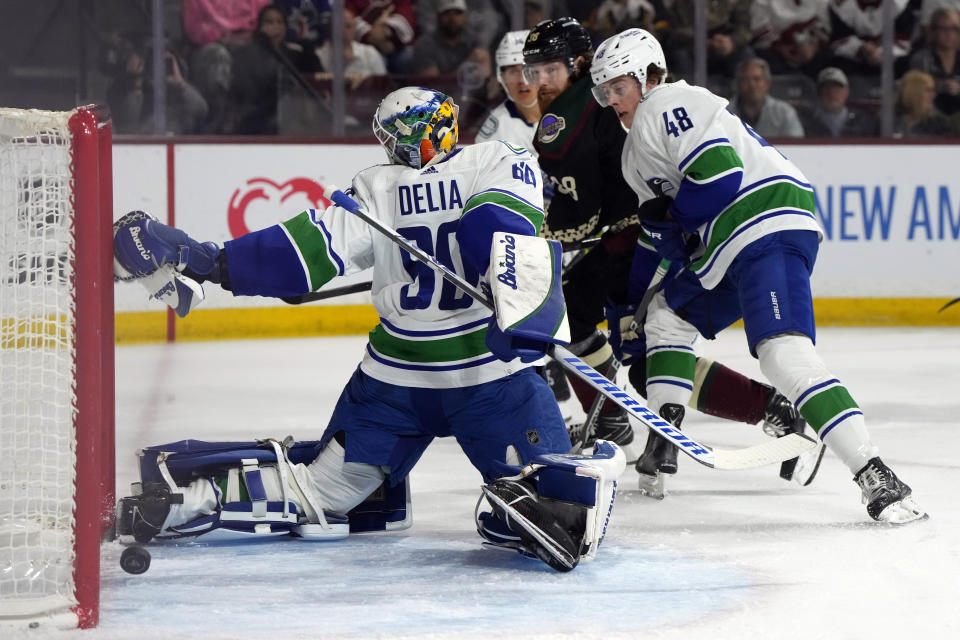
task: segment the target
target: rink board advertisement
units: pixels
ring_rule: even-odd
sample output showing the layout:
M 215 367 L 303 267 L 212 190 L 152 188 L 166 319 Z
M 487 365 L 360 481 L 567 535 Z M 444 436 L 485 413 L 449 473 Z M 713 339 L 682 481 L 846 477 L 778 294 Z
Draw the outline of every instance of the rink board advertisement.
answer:
M 938 314 L 941 305 L 960 295 L 960 185 L 955 172 L 956 147 L 944 145 L 782 145 L 779 149 L 799 166 L 815 188 L 819 219 L 825 233 L 812 283 L 819 323 L 851 325 L 960 325 L 960 303 Z M 284 220 L 307 208 L 323 209 L 329 204 L 324 189 L 328 184 L 346 188 L 357 171 L 386 160 L 378 145 L 258 144 L 117 144 L 114 148 L 114 215 L 139 208 L 178 226 L 200 241 L 222 242 Z M 134 284 L 116 286 L 118 341 L 128 342 L 156 340 L 362 333 L 375 326 L 377 319 L 366 292 L 293 307 L 272 299 L 235 297 L 215 286 L 205 285 L 207 299 L 187 319 L 174 319 L 148 301 L 145 290 Z M 328 288 L 369 279 L 369 273 L 329 283 Z

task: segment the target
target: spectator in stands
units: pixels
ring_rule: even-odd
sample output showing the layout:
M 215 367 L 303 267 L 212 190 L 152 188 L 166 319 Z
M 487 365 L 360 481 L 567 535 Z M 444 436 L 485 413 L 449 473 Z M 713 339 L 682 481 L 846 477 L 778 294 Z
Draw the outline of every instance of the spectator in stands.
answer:
M 198 133 L 213 134 L 233 134 L 234 118 L 234 102 L 231 96 L 233 58 L 228 49 L 221 43 L 214 42 L 194 50 L 191 56 L 191 76 L 196 87 L 207 103 L 209 110 L 207 117 L 203 122 Z
M 140 50 L 131 45 L 125 47 L 118 74 L 107 91 L 107 100 L 110 108 L 117 133 L 155 133 L 153 113 L 152 61 L 148 55 L 141 54 Z M 208 105 L 198 90 L 185 80 L 184 63 L 172 51 L 166 50 L 164 59 L 166 104 L 165 115 L 165 130 L 160 133 L 177 134 L 192 134 L 201 132 L 208 110 Z
M 718 74 L 728 77 L 734 77 L 737 66 L 741 61 L 753 57 L 754 53 L 749 44 L 751 39 L 750 0 L 713 0 L 707 4 L 707 70 L 709 74 Z M 693 72 L 694 5 L 697 0 L 675 0 L 667 13 L 669 27 L 667 40 L 667 59 L 671 61 L 671 73 L 687 77 Z
M 804 131 L 795 108 L 785 101 L 775 98 L 769 94 L 771 83 L 770 67 L 762 58 L 751 58 L 739 64 L 736 72 L 737 94 L 730 103 L 731 110 L 754 129 L 759 135 L 766 138 L 787 137 L 804 137 Z
M 753 35 L 752 45 L 758 56 L 763 57 L 770 65 L 772 74 L 802 73 L 813 79 L 819 70 L 823 68 L 831 54 L 827 46 L 830 39 L 830 20 L 827 0 L 808 0 L 800 3 L 795 0 L 755 0 L 751 6 L 751 27 Z
M 878 75 L 883 58 L 882 40 L 883 20 L 883 0 L 869 0 L 843 1 L 835 0 L 830 4 L 831 20 L 831 38 L 830 49 L 834 56 L 835 66 L 841 67 L 848 73 L 870 76 Z M 894 21 L 894 39 L 892 51 L 898 70 L 905 65 L 910 51 L 921 0 L 901 0 L 893 3 Z
M 935 104 L 940 111 L 948 116 L 960 111 L 960 14 L 952 8 L 940 7 L 933 12 L 927 28 L 926 45 L 915 52 L 910 59 L 910 68 L 926 72 L 934 78 L 937 92 Z
M 960 13 L 960 0 L 922 0 L 922 5 L 919 19 L 921 24 L 925 25 L 929 24 L 934 11 L 940 8 L 949 8 Z
M 498 36 L 502 35 L 510 26 L 506 14 L 497 7 L 500 3 L 495 0 L 466 0 L 467 22 L 465 30 L 470 33 L 478 45 L 489 50 L 495 48 Z M 415 10 L 418 38 L 422 38 L 427 34 L 435 33 L 438 26 L 439 6 L 444 0 L 418 0 L 415 4 Z
M 283 11 L 287 18 L 289 33 L 287 37 L 315 50 L 328 40 L 332 9 L 330 0 L 273 0 L 273 4 L 275 4 Z
M 523 29 L 530 29 L 540 22 L 550 18 L 552 14 L 546 0 L 525 0 L 523 4 Z
M 371 45 L 365 44 L 356 40 L 356 29 L 357 17 L 351 9 L 345 7 L 344 14 L 344 44 L 343 55 L 345 68 L 344 72 L 351 88 L 355 88 L 367 77 L 373 75 L 385 75 L 387 71 L 383 57 L 377 49 Z M 323 66 L 329 73 L 333 68 L 332 39 L 328 39 L 317 51 L 318 56 Z
M 659 0 L 604 0 L 596 10 L 590 22 L 592 32 L 597 41 L 601 41 L 629 28 L 641 28 L 653 33 L 658 33 L 655 24 L 659 12 L 659 17 L 665 18 L 665 9 Z
M 896 110 L 897 116 L 894 125 L 894 136 L 899 137 L 918 137 L 949 136 L 953 133 L 950 121 L 938 111 L 934 103 L 936 92 L 934 78 L 929 74 L 915 69 L 904 74 L 899 83 Z
M 228 46 L 237 46 L 249 42 L 257 23 L 258 13 L 270 0 L 182 0 L 182 7 L 184 30 L 188 37 L 195 45 L 202 46 L 219 41 Z
M 437 4 L 437 30 L 432 34 L 426 34 L 418 39 L 414 47 L 414 72 L 426 76 L 457 74 L 462 85 L 466 82 L 468 88 L 475 88 L 483 84 L 491 73 L 491 63 L 489 51 L 479 44 L 475 36 L 466 30 L 468 15 L 465 0 L 440 0 Z
M 322 71 L 322 66 L 313 50 L 298 43 L 287 40 L 287 25 L 285 15 L 276 5 L 268 4 L 263 7 L 258 15 L 257 29 L 250 44 L 237 49 L 234 54 L 233 93 L 238 111 L 237 134 L 273 134 L 277 132 L 277 110 L 279 101 L 280 79 L 285 74 L 292 75 Z
M 410 72 L 412 65 L 413 47 L 416 25 L 412 0 L 346 0 L 345 6 L 351 9 L 357 17 L 357 37 L 361 42 L 375 46 L 385 58 L 388 70 L 395 74 L 405 74 Z
M 818 104 L 812 109 L 801 109 L 799 113 L 804 131 L 807 137 L 872 137 L 880 134 L 878 118 L 871 111 L 846 104 L 850 94 L 848 78 L 840 68 L 828 67 L 822 70 L 817 78 L 818 94 Z

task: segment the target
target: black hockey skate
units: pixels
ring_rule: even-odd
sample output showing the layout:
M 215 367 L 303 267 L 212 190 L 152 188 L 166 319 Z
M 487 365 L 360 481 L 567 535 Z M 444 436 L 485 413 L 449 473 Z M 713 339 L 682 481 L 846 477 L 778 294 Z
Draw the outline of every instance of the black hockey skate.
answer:
M 578 564 L 580 557 L 580 544 L 575 542 L 550 508 L 540 502 L 535 492 L 524 482 L 501 478 L 483 486 L 482 491 L 490 503 L 495 513 L 521 540 L 521 546 L 526 555 L 538 558 L 554 569 L 563 572 L 570 571 Z
M 772 437 L 780 438 L 792 433 L 803 434 L 806 428 L 806 422 L 788 398 L 775 390 L 766 404 L 762 426 L 763 432 Z M 802 486 L 807 486 L 813 481 L 825 453 L 825 446 L 821 443 L 817 447 L 796 458 L 786 460 L 781 463 L 779 476 L 786 481 L 796 481 Z M 816 435 L 811 433 L 815 440 Z
M 169 487 L 165 484 L 157 482 L 147 482 L 142 485 L 142 492 L 138 495 L 121 498 L 117 508 L 117 535 L 122 536 L 132 536 L 138 543 L 145 544 L 162 531 L 163 525 L 169 513 L 172 504 L 180 504 L 184 501 L 182 494 L 171 494 Z
M 616 413 L 602 414 L 597 417 L 596 426 L 592 434 L 589 434 L 585 444 L 585 448 L 593 447 L 597 439 L 609 441 L 623 447 L 633 442 L 634 438 L 633 429 L 629 421 L 626 411 L 619 409 Z
M 677 460 L 678 450 L 677 446 L 658 434 L 650 430 L 644 451 L 637 460 L 635 468 L 639 475 L 639 487 L 642 494 L 659 499 L 664 498 L 664 474 L 676 474 L 678 466 Z M 665 420 L 679 429 L 685 414 L 685 409 L 682 405 L 667 403 L 661 407 L 660 414 Z
M 928 514 L 921 509 L 913 499 L 911 488 L 900 480 L 878 457 L 874 457 L 855 475 L 854 480 L 862 490 L 863 501 L 871 518 L 878 521 L 894 524 L 900 524 L 928 518 Z

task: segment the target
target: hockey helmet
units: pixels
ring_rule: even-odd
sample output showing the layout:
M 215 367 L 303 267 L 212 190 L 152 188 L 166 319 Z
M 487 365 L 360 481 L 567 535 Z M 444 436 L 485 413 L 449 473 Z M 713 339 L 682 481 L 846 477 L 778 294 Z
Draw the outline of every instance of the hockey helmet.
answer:
M 421 87 L 405 87 L 389 93 L 379 104 L 373 119 L 373 132 L 384 148 L 391 163 L 404 165 L 416 169 L 423 169 L 440 161 L 455 149 L 458 139 L 458 116 L 459 108 L 449 96 L 438 91 Z
M 626 75 L 634 76 L 639 83 L 642 95 L 645 90 L 648 68 L 650 64 L 666 71 L 665 57 L 661 45 L 654 36 L 645 30 L 633 27 L 605 40 L 597 49 L 590 70 L 594 86 L 592 90 L 597 102 L 602 106 L 608 106 L 608 88 L 605 83 L 616 78 Z
M 509 96 L 509 92 L 504 81 L 502 74 L 502 68 L 515 65 L 521 65 L 524 63 L 523 50 L 527 35 L 531 32 L 528 30 L 510 31 L 504 35 L 496 49 L 495 56 L 496 72 L 498 81 Z
M 577 57 L 592 52 L 593 47 L 589 32 L 573 17 L 564 17 L 553 20 L 546 20 L 539 23 L 529 32 L 523 47 L 523 63 L 527 65 L 557 61 L 565 62 L 568 69 L 572 72 Z M 527 82 L 533 84 L 528 77 Z

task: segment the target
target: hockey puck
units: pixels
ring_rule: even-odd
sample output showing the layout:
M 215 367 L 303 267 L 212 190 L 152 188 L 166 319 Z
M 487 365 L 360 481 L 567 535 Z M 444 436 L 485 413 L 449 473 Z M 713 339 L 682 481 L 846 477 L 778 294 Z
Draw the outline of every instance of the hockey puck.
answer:
M 151 555 L 144 547 L 137 545 L 133 545 L 126 548 L 122 553 L 120 559 L 121 568 L 128 573 L 133 574 L 141 574 L 147 571 L 150 565 L 151 559 Z

